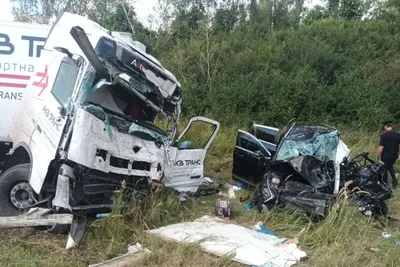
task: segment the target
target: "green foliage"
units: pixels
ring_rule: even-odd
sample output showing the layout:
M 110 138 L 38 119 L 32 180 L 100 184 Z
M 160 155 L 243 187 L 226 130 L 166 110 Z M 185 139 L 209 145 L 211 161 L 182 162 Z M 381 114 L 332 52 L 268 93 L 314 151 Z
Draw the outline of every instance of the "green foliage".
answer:
M 199 114 L 211 116 L 226 124 L 244 125 L 253 121 L 275 125 L 282 125 L 293 119 L 338 124 L 348 124 L 366 127 L 378 127 L 381 120 L 388 118 L 400 119 L 396 101 L 400 96 L 398 75 L 400 66 L 399 39 L 399 22 L 382 20 L 354 21 L 327 19 L 323 16 L 318 20 L 309 20 L 308 24 L 296 29 L 275 30 L 263 37 L 251 35 L 251 24 L 237 28 L 232 34 L 210 34 L 204 29 L 186 42 L 182 42 L 161 54 L 164 64 L 181 79 L 184 90 L 184 103 L 186 116 Z
M 360 127 L 376 127 L 384 119 L 400 119 L 396 98 L 400 97 L 399 89 L 400 51 L 400 28 L 399 1 L 361 0 L 326 0 L 324 6 L 318 6 L 308 11 L 304 8 L 305 0 L 188 0 L 159 0 L 164 9 L 158 12 L 165 18 L 158 32 L 147 29 L 135 18 L 134 5 L 128 1 L 88 0 L 75 4 L 75 0 L 53 0 L 51 7 L 43 4 L 45 0 L 13 0 L 21 11 L 14 14 L 21 20 L 28 21 L 36 14 L 44 21 L 60 10 L 66 10 L 89 16 L 106 28 L 117 31 L 131 31 L 134 27 L 136 39 L 154 46 L 154 53 L 181 82 L 184 96 L 184 115 L 208 115 L 228 125 L 246 125 L 254 121 L 280 126 L 292 120 L 299 120 L 352 125 Z M 94 4 L 81 6 L 85 2 Z

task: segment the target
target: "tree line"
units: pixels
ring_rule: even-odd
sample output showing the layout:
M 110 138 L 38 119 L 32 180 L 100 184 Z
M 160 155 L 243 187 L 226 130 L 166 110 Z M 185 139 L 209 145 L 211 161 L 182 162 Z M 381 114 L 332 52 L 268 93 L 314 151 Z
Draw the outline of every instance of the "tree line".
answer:
M 392 119 L 400 120 L 400 112 L 396 101 L 400 98 L 400 0 L 325 0 L 322 5 L 308 8 L 306 0 L 160 0 L 152 15 L 151 27 L 146 27 L 136 18 L 134 1 L 89 0 L 13 0 L 15 18 L 20 21 L 47 23 L 62 10 L 87 16 L 110 30 L 134 32 L 135 38 L 153 47 L 153 53 L 181 81 L 184 97 L 183 111 L 186 116 L 197 115 L 209 116 L 229 125 L 243 126 L 254 121 L 275 126 L 286 125 L 289 121 L 297 120 L 363 127 L 377 127 L 382 120 Z

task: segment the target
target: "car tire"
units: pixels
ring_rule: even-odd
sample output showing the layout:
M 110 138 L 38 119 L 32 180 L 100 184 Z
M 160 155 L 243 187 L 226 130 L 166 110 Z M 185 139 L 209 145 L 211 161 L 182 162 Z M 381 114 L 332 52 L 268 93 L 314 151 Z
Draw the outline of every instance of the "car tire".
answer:
M 20 164 L 12 167 L 4 172 L 0 176 L 0 216 L 17 216 L 22 214 L 26 212 L 30 205 L 34 203 L 35 198 L 35 194 L 33 190 L 29 184 L 30 164 Z

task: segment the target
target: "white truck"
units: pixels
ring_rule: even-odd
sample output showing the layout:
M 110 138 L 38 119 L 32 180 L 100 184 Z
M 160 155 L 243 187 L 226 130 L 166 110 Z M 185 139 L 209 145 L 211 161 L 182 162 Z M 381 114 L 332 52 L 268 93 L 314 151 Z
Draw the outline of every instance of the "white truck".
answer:
M 162 66 L 160 62 L 146 52 L 146 47 L 141 43 L 128 40 L 123 34 L 110 32 L 91 20 L 64 12 L 52 26 L 41 54 L 38 68 L 46 70 L 43 76 L 47 84 L 45 88 L 37 83 L 28 84 L 8 132 L 12 148 L 5 156 L 0 182 L 0 216 L 13 216 L 21 214 L 35 207 L 44 208 L 51 214 L 68 214 L 74 216 L 67 248 L 71 247 L 82 238 L 87 220 L 99 213 L 109 212 L 113 206 L 114 196 L 119 191 L 128 202 L 132 197 L 149 194 L 152 185 L 161 184 L 181 192 L 195 192 L 200 184 L 203 173 L 205 154 L 219 130 L 219 123 L 203 117 L 192 118 L 180 137 L 174 140 L 180 116 L 182 95 L 180 84 L 172 74 Z M 187 134 L 191 132 L 192 126 L 202 124 L 212 129 L 204 142 L 188 142 Z M 170 122 L 169 132 L 165 132 L 154 124 L 158 117 Z

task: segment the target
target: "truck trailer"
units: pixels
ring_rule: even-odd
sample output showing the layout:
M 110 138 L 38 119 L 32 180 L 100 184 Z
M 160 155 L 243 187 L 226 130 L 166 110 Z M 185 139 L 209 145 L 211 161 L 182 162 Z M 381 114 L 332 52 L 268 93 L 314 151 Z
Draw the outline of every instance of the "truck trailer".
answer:
M 24 92 L 28 85 L 34 83 L 44 88 L 47 87 L 46 82 L 45 74 L 46 69 L 39 69 L 38 65 L 47 36 L 51 26 L 26 23 L 5 21 L 0 21 L 0 112 L 2 115 L 0 119 L 0 137 L 7 137 L 9 127 L 17 109 Z

